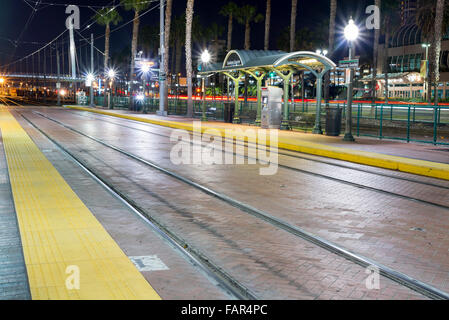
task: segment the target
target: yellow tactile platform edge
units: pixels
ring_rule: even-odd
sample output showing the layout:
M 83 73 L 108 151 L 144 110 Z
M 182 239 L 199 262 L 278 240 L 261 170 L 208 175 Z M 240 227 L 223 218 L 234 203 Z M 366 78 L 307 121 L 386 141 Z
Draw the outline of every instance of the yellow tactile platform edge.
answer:
M 409 173 L 441 179 L 449 180 L 449 165 L 441 163 L 382 154 L 331 146 L 288 138 L 283 137 L 279 137 L 278 147 L 283 149 L 332 158 L 351 162 Z M 97 113 L 126 119 L 149 123 L 183 130 L 193 131 L 193 124 L 187 123 L 163 120 L 147 119 L 125 114 L 119 114 L 102 110 L 73 106 L 65 106 L 66 108 Z M 218 131 L 223 135 L 226 129 L 207 126 L 202 126 L 202 132 L 213 129 Z
M 15 205 L 17 214 L 32 298 L 40 300 L 78 299 L 87 300 L 132 299 L 160 299 L 159 296 L 103 227 L 78 197 L 30 138 L 12 115 L 4 107 L 0 107 L 0 123 Z M 77 289 L 77 274 L 79 270 L 79 289 Z

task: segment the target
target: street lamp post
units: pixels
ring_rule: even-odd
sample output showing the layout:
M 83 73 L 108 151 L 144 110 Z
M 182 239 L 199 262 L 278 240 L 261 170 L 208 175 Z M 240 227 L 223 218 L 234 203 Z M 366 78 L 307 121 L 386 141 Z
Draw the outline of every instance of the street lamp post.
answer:
M 206 108 L 206 99 L 205 84 L 205 80 L 206 76 L 203 75 L 201 78 L 202 78 L 202 93 L 203 91 L 202 100 L 202 116 L 201 120 L 203 121 L 207 121 Z M 201 54 L 201 60 L 203 64 L 204 65 L 209 63 L 211 59 L 211 56 L 207 49 Z
M 425 48 L 426 52 L 426 72 L 424 82 L 423 91 L 425 100 L 429 99 L 428 98 L 427 89 L 428 91 L 428 69 L 429 65 L 428 58 L 428 53 L 430 45 L 425 43 L 426 44 L 422 44 L 422 47 Z M 430 102 L 429 103 L 430 105 Z
M 107 75 L 110 80 L 110 90 L 109 97 L 113 96 L 112 97 L 112 100 L 111 98 L 108 104 L 109 106 L 109 109 L 113 109 L 113 103 L 114 105 L 113 99 L 114 101 L 113 90 L 113 85 L 115 78 L 116 74 L 115 70 L 111 69 L 109 69 L 107 73 Z
M 347 95 L 346 123 L 344 141 L 355 141 L 355 140 L 352 134 L 352 109 L 353 89 L 353 85 L 354 69 L 350 67 L 349 72 L 349 80 L 347 86 L 348 86 Z M 354 57 L 354 48 L 353 43 L 357 38 L 359 33 L 359 29 L 355 24 L 353 19 L 351 18 L 348 23 L 344 30 L 344 35 L 348 42 L 349 46 L 349 60 L 352 60 Z

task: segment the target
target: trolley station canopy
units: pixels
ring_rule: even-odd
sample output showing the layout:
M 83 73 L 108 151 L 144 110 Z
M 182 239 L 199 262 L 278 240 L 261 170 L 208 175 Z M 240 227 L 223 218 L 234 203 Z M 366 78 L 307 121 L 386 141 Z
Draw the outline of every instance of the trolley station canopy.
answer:
M 283 51 L 243 50 L 231 50 L 227 55 L 222 63 L 212 63 L 205 65 L 200 65 L 199 70 L 199 74 L 207 74 L 219 72 L 250 71 L 255 71 L 262 70 L 267 71 L 276 70 L 280 71 L 295 70 L 305 70 L 314 72 L 332 69 L 336 67 L 335 63 L 326 57 L 317 53 L 306 51 L 302 51 L 287 53 Z

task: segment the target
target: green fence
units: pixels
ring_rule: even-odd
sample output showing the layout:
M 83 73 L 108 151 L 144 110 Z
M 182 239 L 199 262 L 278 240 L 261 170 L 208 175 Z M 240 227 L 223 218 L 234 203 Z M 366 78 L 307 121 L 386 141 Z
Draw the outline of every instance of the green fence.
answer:
M 393 139 L 411 142 L 419 142 L 445 145 L 449 145 L 449 107 L 442 107 L 410 105 L 380 105 L 372 106 L 368 104 L 354 104 L 352 112 L 354 135 L 374 137 L 380 139 Z M 315 124 L 316 103 L 303 102 L 289 104 L 290 121 L 293 129 L 308 132 L 312 131 Z M 206 114 L 208 119 L 222 121 L 224 117 L 225 104 L 230 102 L 233 106 L 233 101 L 206 100 Z M 257 114 L 257 101 L 242 101 L 240 105 L 240 117 L 243 123 L 254 124 Z M 187 115 L 187 99 L 168 99 L 168 114 L 183 116 Z M 147 97 L 144 101 L 136 103 L 135 112 L 154 113 L 159 109 L 159 99 Z M 344 128 L 346 113 L 346 104 L 333 104 L 326 106 L 323 102 L 321 110 L 321 118 L 323 130 L 326 126 L 326 111 L 327 107 L 342 109 L 342 133 Z M 129 103 L 129 97 L 113 97 L 113 108 L 122 109 L 128 109 Z M 195 118 L 202 118 L 202 100 L 193 100 L 193 114 Z M 96 105 L 103 105 L 104 101 L 103 97 L 96 97 L 95 101 Z
M 449 107 L 418 106 L 416 105 L 386 105 L 370 106 L 358 104 L 353 112 L 353 117 L 356 122 L 356 136 L 369 136 L 381 139 L 393 139 L 426 143 L 449 145 Z

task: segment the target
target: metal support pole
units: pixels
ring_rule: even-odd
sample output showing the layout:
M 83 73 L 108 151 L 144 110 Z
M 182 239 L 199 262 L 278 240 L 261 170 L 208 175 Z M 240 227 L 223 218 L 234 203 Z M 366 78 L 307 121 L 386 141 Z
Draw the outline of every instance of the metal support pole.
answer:
M 350 68 L 349 76 L 349 80 L 347 94 L 347 98 L 346 121 L 344 141 L 355 141 L 355 140 L 352 134 L 352 109 L 353 89 L 353 85 L 354 69 Z M 349 60 L 353 60 L 353 45 L 351 41 L 349 43 Z
M 160 0 L 160 69 L 160 73 L 159 80 L 160 84 L 159 89 L 159 110 L 157 114 L 160 116 L 167 116 L 167 112 L 165 111 L 166 101 L 165 90 L 166 82 L 165 84 L 166 79 L 165 66 L 164 67 L 165 47 L 165 0 Z
M 60 61 L 59 50 L 56 51 L 57 69 L 57 83 L 56 85 L 58 93 L 57 96 L 57 105 L 60 106 L 61 104 L 61 91 L 60 74 Z
M 256 80 L 257 84 L 257 114 L 255 123 L 257 126 L 261 126 L 261 112 L 262 107 L 261 92 L 262 82 L 266 74 L 265 72 L 259 71 L 260 75 L 258 77 L 255 72 L 247 71 L 245 71 L 249 74 Z
M 207 121 L 206 110 L 206 98 L 205 81 L 205 76 L 202 76 L 202 116 L 201 120 L 203 121 Z
M 283 113 L 283 117 L 281 123 L 281 130 L 288 130 L 290 129 L 289 116 L 289 108 L 288 101 L 289 93 L 288 95 L 289 86 L 289 82 L 293 74 L 291 70 L 285 75 L 281 72 L 277 70 L 274 71 L 283 79 L 284 94 Z
M 234 80 L 235 98 L 235 107 L 233 121 L 234 124 L 238 124 L 241 123 L 240 115 L 240 111 L 239 92 L 239 88 L 240 74 L 239 77 L 232 80 Z
M 94 71 L 94 36 L 95 35 L 91 34 L 91 70 L 92 76 L 95 72 Z M 94 92 L 93 83 L 91 83 L 90 90 L 90 107 L 94 107 Z
M 321 109 L 322 89 L 322 78 L 323 74 L 321 72 L 317 77 L 317 85 L 316 108 L 316 114 L 315 125 L 313 131 L 314 134 L 323 134 L 321 124 Z
M 71 24 L 70 27 L 69 31 L 70 41 L 70 53 L 71 63 L 72 79 L 74 87 L 74 88 L 75 104 L 76 102 L 76 88 L 77 90 L 76 81 L 76 61 L 75 59 L 76 49 L 75 45 L 73 28 L 73 24 Z

